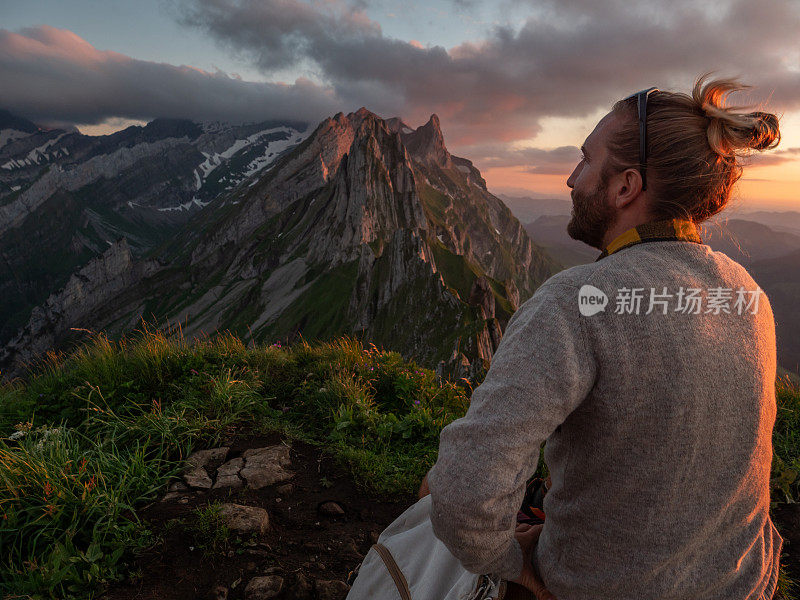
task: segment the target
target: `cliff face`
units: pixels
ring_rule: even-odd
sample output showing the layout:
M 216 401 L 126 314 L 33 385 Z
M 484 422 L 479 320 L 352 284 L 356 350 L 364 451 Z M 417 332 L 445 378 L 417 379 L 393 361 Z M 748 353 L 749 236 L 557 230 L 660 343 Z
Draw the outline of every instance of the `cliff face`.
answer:
M 436 115 L 415 131 L 398 119 L 383 120 L 363 107 L 356 112 L 326 119 L 300 144 L 277 160 L 267 173 L 198 212 L 174 236 L 139 259 L 115 260 L 114 275 L 87 275 L 103 293 L 84 298 L 81 311 L 38 310 L 1 359 L 9 364 L 50 344 L 57 346 L 71 326 L 105 330 L 115 336 L 130 330 L 142 315 L 182 322 L 187 337 L 228 328 L 249 341 L 325 337 L 348 333 L 397 351 L 447 375 L 470 376 L 487 367 L 510 316 L 557 267 L 531 240 L 504 204 L 487 191 L 485 182 L 470 161 L 448 154 Z M 53 305 L 72 296 L 76 294 L 66 288 L 52 299 Z M 33 342 L 37 332 L 50 331 L 44 342 Z
M 122 291 L 132 288 L 143 278 L 155 273 L 161 266 L 155 261 L 134 261 L 126 238 L 121 238 L 103 253 L 72 275 L 63 289 L 50 295 L 44 304 L 34 308 L 28 322 L 4 348 L 0 349 L 0 364 L 12 363 L 15 369 L 52 349 L 63 347 L 71 340 L 85 338 L 81 333 L 72 333 L 72 328 L 80 329 L 80 324 L 94 321 L 93 313 L 97 306 L 113 306 L 113 301 Z

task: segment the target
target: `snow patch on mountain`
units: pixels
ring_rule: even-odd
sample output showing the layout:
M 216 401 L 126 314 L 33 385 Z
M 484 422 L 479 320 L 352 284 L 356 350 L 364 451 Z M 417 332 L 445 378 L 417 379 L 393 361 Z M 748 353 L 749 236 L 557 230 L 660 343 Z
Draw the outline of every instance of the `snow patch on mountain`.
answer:
M 283 126 L 262 130 L 242 139 L 238 139 L 223 152 L 210 154 L 202 151 L 205 159 L 198 167 L 202 174 L 198 174 L 195 170 L 196 182 L 196 189 L 200 189 L 211 172 L 245 148 L 260 143 L 262 138 L 278 133 L 285 133 L 287 138 L 265 142 L 263 153 L 249 162 L 240 176 L 225 188 L 227 190 L 232 189 L 241 181 L 252 176 L 273 164 L 280 154 L 298 144 L 310 133 L 311 125 L 309 124 L 303 132 L 290 127 Z M 296 134 L 300 135 L 292 141 L 292 137 Z
M 204 202 L 199 199 L 195 196 L 189 201 L 180 205 L 171 207 L 161 208 L 157 209 L 162 212 L 169 211 L 176 211 L 191 210 L 192 206 L 195 205 L 201 208 L 209 204 L 211 202 Z
M 28 153 L 24 159 L 19 160 L 13 159 L 3 164 L 0 168 L 11 170 L 17 168 L 22 168 L 36 164 L 40 164 L 51 160 L 65 154 L 65 148 L 54 148 L 50 151 L 46 151 L 53 146 L 63 137 L 68 134 L 65 132 L 35 148 Z

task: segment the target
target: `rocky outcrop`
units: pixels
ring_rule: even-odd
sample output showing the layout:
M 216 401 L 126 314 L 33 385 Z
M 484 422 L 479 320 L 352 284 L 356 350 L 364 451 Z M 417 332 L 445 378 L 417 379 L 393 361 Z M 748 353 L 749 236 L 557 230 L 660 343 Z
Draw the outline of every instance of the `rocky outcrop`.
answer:
M 110 305 L 120 293 L 133 287 L 140 281 L 159 270 L 162 266 L 155 260 L 134 262 L 126 239 L 122 238 L 112 245 L 99 257 L 91 261 L 71 277 L 63 289 L 51 295 L 43 305 L 35 308 L 26 326 L 0 352 L 0 364 L 9 364 L 12 370 L 18 371 L 23 364 L 58 346 L 69 330 L 82 328 L 90 318 L 98 305 Z

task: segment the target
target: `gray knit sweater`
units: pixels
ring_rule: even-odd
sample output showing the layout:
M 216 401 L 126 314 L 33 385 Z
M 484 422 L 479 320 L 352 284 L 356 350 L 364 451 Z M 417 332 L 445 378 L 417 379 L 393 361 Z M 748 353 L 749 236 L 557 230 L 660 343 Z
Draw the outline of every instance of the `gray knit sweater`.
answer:
M 704 244 L 676 240 L 641 243 L 622 249 L 594 263 L 573 267 L 551 277 L 512 316 L 483 383 L 474 390 L 467 414 L 441 430 L 438 460 L 428 475 L 434 532 L 468 570 L 513 579 L 521 574 L 523 553 L 513 534 L 527 479 L 535 472 L 542 442 L 552 484 L 544 499 L 545 524 L 532 560 L 546 587 L 560 600 L 766 600 L 775 592 L 782 541 L 769 516 L 769 480 L 775 415 L 776 348 L 774 318 L 768 299 L 741 265 Z

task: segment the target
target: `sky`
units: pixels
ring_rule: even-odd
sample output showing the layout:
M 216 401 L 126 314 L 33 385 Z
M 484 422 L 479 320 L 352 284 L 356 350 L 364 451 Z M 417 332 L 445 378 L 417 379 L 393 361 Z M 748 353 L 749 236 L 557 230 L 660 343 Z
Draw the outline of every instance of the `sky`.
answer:
M 616 100 L 649 86 L 688 93 L 701 72 L 738 77 L 753 88 L 732 96 L 734 104 L 751 104 L 780 116 L 782 141 L 777 149 L 750 157 L 733 199 L 743 209 L 800 210 L 800 3 L 796 0 L 639 1 L 621 0 L 441 0 L 391 2 L 367 0 L 140 0 L 133 2 L 86 0 L 0 0 L 0 107 L 44 125 L 75 125 L 85 134 L 100 135 L 161 116 L 239 122 L 284 118 L 317 122 L 340 111 L 347 113 L 364 106 L 384 118 L 398 116 L 415 128 L 437 113 L 450 152 L 471 159 L 484 175 L 491 192 L 507 195 L 569 199 L 566 179 L 579 159 L 578 147 Z

